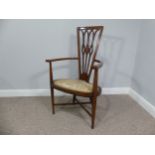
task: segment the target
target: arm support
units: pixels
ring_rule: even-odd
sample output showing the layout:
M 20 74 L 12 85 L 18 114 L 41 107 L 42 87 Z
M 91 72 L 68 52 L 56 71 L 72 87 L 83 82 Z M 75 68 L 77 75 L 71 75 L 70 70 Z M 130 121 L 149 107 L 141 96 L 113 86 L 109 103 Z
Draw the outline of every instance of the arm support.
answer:
M 52 62 L 60 61 L 69 60 L 78 60 L 78 57 L 63 57 L 65 58 L 60 58 L 50 59 L 46 59 L 46 62 L 50 63 L 49 64 L 49 70 L 50 84 L 52 88 L 53 85 L 53 71 Z
M 98 69 L 102 67 L 103 66 L 103 62 L 102 62 L 99 60 L 95 59 L 94 61 L 98 64 L 94 64 L 92 67 L 92 69 Z
M 50 59 L 46 59 L 46 62 L 53 62 L 58 61 L 71 60 L 78 60 L 78 57 L 63 57 L 65 58 L 60 58 Z
M 97 64 L 94 64 L 92 67 L 92 68 L 94 71 L 93 85 L 93 92 L 94 96 L 97 96 L 98 92 L 98 73 L 99 67 L 100 69 L 103 65 L 103 63 L 99 60 L 95 59 L 95 62 L 97 62 Z

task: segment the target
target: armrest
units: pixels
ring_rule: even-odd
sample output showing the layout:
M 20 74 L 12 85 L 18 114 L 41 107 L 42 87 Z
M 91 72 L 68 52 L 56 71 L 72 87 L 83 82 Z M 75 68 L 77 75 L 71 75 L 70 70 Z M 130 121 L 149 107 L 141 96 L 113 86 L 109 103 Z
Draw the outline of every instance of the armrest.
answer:
M 78 57 L 63 57 L 65 58 L 60 58 L 50 59 L 46 59 L 46 62 L 50 63 L 49 64 L 49 70 L 50 82 L 51 88 L 53 85 L 53 71 L 52 62 L 60 61 L 67 60 L 78 60 Z
M 98 64 L 94 64 L 92 67 L 93 70 L 94 68 L 94 72 L 93 85 L 93 93 L 96 97 L 98 93 L 98 92 L 97 88 L 98 90 L 98 72 L 99 68 L 100 68 L 104 65 L 102 64 L 104 63 L 99 60 L 95 59 L 95 62 Z M 99 93 L 100 93 L 100 92 L 99 91 Z
M 65 58 L 60 58 L 50 59 L 46 59 L 46 62 L 53 62 L 58 61 L 71 60 L 78 60 L 78 57 L 63 57 Z
M 97 62 L 97 64 L 94 64 L 92 67 L 92 69 L 98 69 L 102 67 L 103 66 L 103 62 L 102 62 L 99 60 L 95 59 L 95 62 Z

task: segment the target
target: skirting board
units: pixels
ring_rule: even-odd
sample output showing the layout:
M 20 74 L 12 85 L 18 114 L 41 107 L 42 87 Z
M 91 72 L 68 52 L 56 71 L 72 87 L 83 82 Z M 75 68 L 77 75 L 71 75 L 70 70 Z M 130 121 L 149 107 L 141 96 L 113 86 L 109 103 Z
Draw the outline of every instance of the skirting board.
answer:
M 102 95 L 114 95 L 119 94 L 117 95 L 122 94 L 128 94 L 130 90 L 130 88 L 128 87 L 117 87 L 115 88 L 102 88 Z
M 133 99 L 142 107 L 155 118 L 155 106 L 154 106 L 148 101 L 134 90 L 132 89 L 130 89 L 129 94 L 132 99 Z
M 50 90 L 48 89 L 12 89 L 8 90 L 0 90 L 0 97 L 13 97 L 28 96 L 50 96 Z M 126 88 L 103 88 L 102 90 L 102 94 L 110 94 L 108 95 L 112 94 L 110 95 L 115 94 L 128 94 L 128 93 L 130 89 L 131 88 L 126 87 L 128 88 L 124 87 Z M 55 95 L 57 96 L 61 96 L 65 93 L 63 93 L 59 91 L 55 90 Z
M 0 97 L 13 97 L 28 96 L 46 96 L 50 95 L 50 94 L 48 89 L 10 89 L 8 90 L 0 90 Z
M 10 90 L 0 90 L 0 97 L 19 97 L 26 96 L 24 97 L 29 96 L 50 96 L 50 90 L 48 89 L 14 89 Z M 64 94 L 58 91 L 55 91 L 55 93 L 57 96 L 61 96 Z
M 102 94 L 105 95 L 111 95 L 122 94 L 126 94 L 133 98 L 137 103 L 141 106 L 149 113 L 155 118 L 155 107 L 150 103 L 143 97 L 135 91 L 132 89 L 128 87 L 122 87 L 124 88 L 119 87 L 121 88 L 103 88 L 102 90 Z M 17 89 L 13 90 L 0 90 L 0 97 L 13 97 L 30 96 L 50 96 L 50 90 L 48 89 Z M 61 96 L 65 94 L 59 91 L 55 91 L 55 95 L 57 96 Z

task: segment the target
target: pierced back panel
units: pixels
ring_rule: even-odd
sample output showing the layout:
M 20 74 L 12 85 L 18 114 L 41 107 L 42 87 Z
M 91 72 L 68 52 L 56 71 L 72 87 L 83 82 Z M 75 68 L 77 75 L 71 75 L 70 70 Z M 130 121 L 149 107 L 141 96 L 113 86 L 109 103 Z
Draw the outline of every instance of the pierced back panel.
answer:
M 78 27 L 77 30 L 77 38 L 78 48 L 79 66 L 79 78 L 82 80 L 89 81 L 89 80 L 92 70 L 91 68 L 93 64 L 96 57 L 97 52 L 99 47 L 99 44 L 100 42 L 103 29 L 103 26 L 92 26 L 88 27 Z

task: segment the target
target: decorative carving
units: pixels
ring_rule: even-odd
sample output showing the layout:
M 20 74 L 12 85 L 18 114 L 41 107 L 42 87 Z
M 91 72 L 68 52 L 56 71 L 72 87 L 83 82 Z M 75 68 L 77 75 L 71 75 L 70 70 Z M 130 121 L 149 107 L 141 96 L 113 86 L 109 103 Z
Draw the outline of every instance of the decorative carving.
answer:
M 96 57 L 97 52 L 103 28 L 102 26 L 93 26 L 91 27 L 79 27 L 77 28 L 78 38 L 78 50 L 80 59 L 80 63 L 79 68 L 80 66 L 80 73 L 79 71 L 80 77 L 80 79 L 87 81 L 89 81 L 89 80 L 92 70 L 91 66 L 92 66 Z

